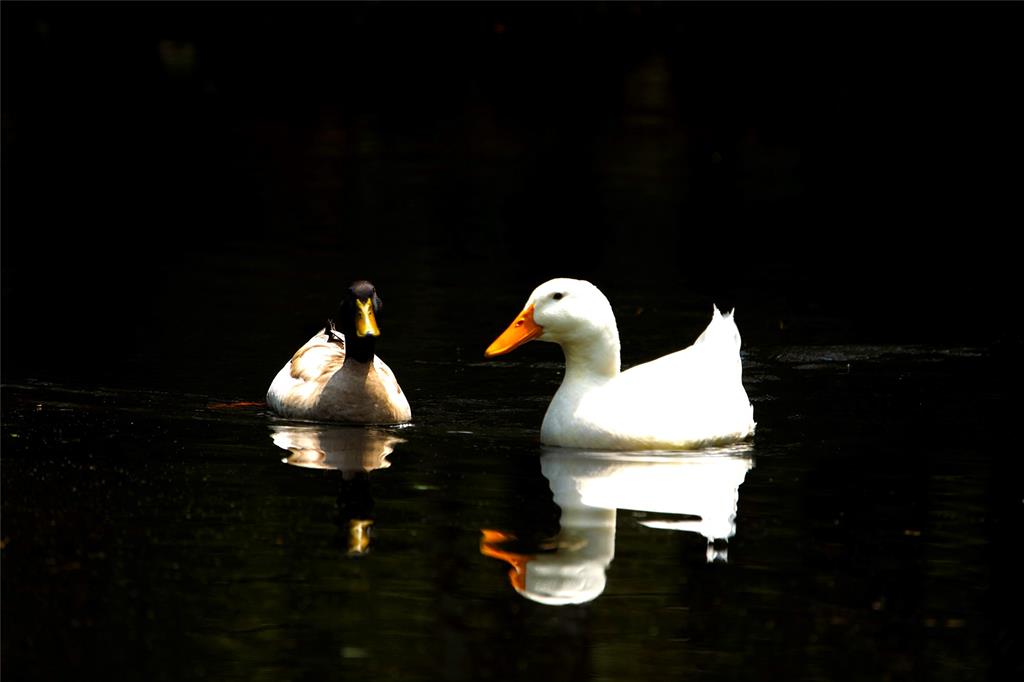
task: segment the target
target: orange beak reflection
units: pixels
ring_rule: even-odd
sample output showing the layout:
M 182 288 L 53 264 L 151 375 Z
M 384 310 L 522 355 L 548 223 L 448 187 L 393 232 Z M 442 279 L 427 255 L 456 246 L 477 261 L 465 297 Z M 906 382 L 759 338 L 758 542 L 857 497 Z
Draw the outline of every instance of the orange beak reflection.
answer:
M 509 552 L 501 549 L 500 545 L 508 541 L 516 539 L 514 535 L 497 530 L 487 529 L 482 529 L 482 537 L 480 543 L 480 554 L 505 561 L 512 566 L 508 573 L 510 582 L 517 591 L 524 591 L 526 587 L 526 580 L 527 564 L 534 558 L 533 556 Z
M 484 357 L 489 358 L 508 353 L 523 344 L 543 334 L 543 328 L 536 323 L 533 317 L 534 307 L 531 303 L 499 337 L 485 350 Z

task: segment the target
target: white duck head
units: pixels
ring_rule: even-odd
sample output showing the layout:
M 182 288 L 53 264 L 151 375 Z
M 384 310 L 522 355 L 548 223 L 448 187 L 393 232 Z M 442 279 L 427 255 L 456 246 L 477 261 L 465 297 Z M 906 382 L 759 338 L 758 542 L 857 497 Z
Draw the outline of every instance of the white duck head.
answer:
M 608 300 L 600 290 L 588 281 L 566 278 L 556 278 L 539 285 L 531 294 L 522 311 L 511 324 L 485 351 L 485 357 L 489 358 L 507 353 L 533 339 L 557 343 L 562 347 L 566 357 L 567 372 L 572 372 L 575 367 L 588 370 L 599 375 L 615 376 L 620 370 L 620 342 L 614 314 Z

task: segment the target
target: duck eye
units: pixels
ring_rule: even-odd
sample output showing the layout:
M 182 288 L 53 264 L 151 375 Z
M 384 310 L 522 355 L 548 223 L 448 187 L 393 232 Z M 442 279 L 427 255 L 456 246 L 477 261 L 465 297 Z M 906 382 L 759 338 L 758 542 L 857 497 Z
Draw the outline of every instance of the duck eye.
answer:
M 554 293 L 551 297 L 555 300 L 560 300 L 563 298 L 564 294 L 562 293 Z

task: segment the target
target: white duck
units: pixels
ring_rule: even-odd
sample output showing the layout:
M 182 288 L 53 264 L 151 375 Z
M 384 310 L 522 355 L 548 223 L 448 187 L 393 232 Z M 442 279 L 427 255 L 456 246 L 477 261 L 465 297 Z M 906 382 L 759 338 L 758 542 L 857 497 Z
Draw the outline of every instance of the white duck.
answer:
M 277 374 L 268 391 L 267 400 L 269 407 L 279 414 L 290 418 L 358 423 L 393 424 L 411 420 L 411 410 L 407 399 L 390 368 L 374 354 L 375 340 L 380 334 L 377 319 L 383 305 L 372 283 L 363 280 L 352 283 L 340 305 L 336 317 L 341 333 L 335 330 L 332 321 L 298 350 Z
M 614 314 L 608 300 L 597 287 L 586 281 L 559 277 L 536 287 L 519 316 L 485 351 L 485 357 L 500 356 L 533 339 L 558 343 L 565 353 L 566 373 L 546 412 L 541 429 L 542 444 L 607 450 L 692 448 L 741 440 L 754 434 L 753 410 L 742 384 L 739 333 L 731 313 L 723 315 L 714 307 L 711 322 L 692 346 L 620 372 L 620 342 Z

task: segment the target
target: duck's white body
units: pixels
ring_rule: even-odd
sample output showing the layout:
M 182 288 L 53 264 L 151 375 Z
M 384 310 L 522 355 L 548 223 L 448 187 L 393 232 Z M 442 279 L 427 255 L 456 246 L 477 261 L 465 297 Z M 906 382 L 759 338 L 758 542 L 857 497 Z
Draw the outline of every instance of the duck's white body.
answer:
M 587 281 L 557 278 L 538 287 L 531 296 L 520 318 L 488 350 L 488 356 L 505 352 L 531 338 L 559 343 L 566 356 L 565 376 L 546 413 L 541 430 L 541 441 L 546 445 L 610 450 L 692 448 L 741 440 L 753 434 L 755 424 L 751 405 L 741 382 L 740 335 L 731 313 L 724 316 L 714 307 L 712 321 L 692 346 L 621 372 L 619 335 L 611 307 L 602 293 Z M 538 329 L 532 332 L 514 331 L 528 328 L 532 323 Z M 517 343 L 516 334 L 527 336 Z
M 411 420 L 410 405 L 390 368 L 378 357 L 374 355 L 371 362 L 346 361 L 344 337 L 340 332 L 333 332 L 335 341 L 328 337 L 325 328 L 309 340 L 276 375 L 267 393 L 267 403 L 276 413 L 289 418 L 376 424 L 393 424 Z

